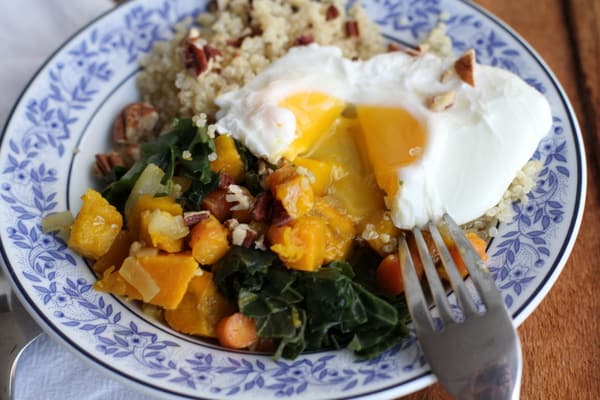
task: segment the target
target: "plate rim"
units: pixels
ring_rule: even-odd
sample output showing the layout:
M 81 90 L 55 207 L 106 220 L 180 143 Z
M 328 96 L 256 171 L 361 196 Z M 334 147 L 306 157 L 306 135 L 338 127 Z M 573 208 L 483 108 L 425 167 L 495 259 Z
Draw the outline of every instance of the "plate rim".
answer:
M 577 117 L 568 96 L 552 70 L 534 48 L 515 30 L 505 22 L 482 6 L 467 0 L 449 0 L 463 4 L 489 20 L 499 28 L 503 30 L 522 46 L 545 73 L 558 94 L 572 128 L 578 177 L 575 187 L 579 188 L 576 194 L 573 207 L 574 213 L 567 230 L 568 240 L 564 241 L 558 252 L 558 256 L 553 264 L 548 270 L 540 285 L 536 287 L 522 305 L 512 313 L 513 323 L 516 327 L 523 323 L 547 296 L 566 264 L 574 246 L 580 229 L 584 213 L 587 190 L 587 161 L 582 134 Z M 4 247 L 5 241 L 0 236 L 0 253 L 2 257 L 0 264 L 10 283 L 15 294 L 34 320 L 40 325 L 43 330 L 79 359 L 94 367 L 104 375 L 150 395 L 155 395 L 159 392 L 169 398 L 196 398 L 153 384 L 121 371 L 102 361 L 80 346 L 71 338 L 54 328 L 52 323 L 33 301 L 30 296 L 16 278 L 14 268 L 9 268 L 10 260 Z M 143 1 L 139 0 L 128 0 L 98 15 L 62 41 L 61 45 L 49 54 L 36 70 L 16 99 L 8 114 L 0 135 L 0 149 L 4 143 L 8 129 L 17 109 L 21 104 L 32 85 L 41 75 L 44 70 L 58 54 L 93 25 L 109 15 L 117 12 L 127 5 Z M 400 383 L 393 384 L 352 396 L 342 398 L 349 399 L 374 399 L 384 395 L 407 395 L 428 386 L 438 381 L 430 370 Z

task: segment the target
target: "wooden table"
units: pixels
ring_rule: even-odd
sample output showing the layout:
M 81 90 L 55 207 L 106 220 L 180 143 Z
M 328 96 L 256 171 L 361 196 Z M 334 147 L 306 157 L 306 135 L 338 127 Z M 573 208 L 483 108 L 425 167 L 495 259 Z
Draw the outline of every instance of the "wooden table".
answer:
M 555 399 L 575 400 L 600 399 L 600 195 L 598 188 L 600 163 L 600 0 L 477 0 L 477 2 L 510 25 L 534 47 L 555 73 L 571 101 L 578 118 L 585 142 L 588 168 L 588 189 L 583 223 L 572 254 L 556 284 L 538 308 L 519 328 L 523 348 L 524 368 L 521 398 L 525 400 L 536 399 L 550 400 Z M 451 399 L 438 384 L 401 399 L 408 400 Z

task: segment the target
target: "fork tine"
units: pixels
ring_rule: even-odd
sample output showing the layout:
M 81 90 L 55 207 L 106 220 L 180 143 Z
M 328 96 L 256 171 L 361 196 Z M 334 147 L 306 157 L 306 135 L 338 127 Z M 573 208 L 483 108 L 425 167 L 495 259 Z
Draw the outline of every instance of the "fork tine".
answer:
M 457 322 L 448 302 L 446 293 L 444 289 L 430 254 L 429 249 L 423 237 L 422 233 L 419 228 L 414 228 L 412 231 L 416 243 L 420 258 L 423 264 L 425 272 L 433 298 L 438 310 L 441 319 L 444 325 L 454 322 Z
M 457 246 L 474 284 L 481 298 L 487 307 L 498 304 L 502 304 L 502 297 L 496 289 L 495 283 L 487 268 L 466 237 L 463 231 L 453 219 L 446 213 L 443 218 L 447 225 L 450 234 Z
M 433 330 L 433 322 L 430 315 L 426 300 L 423 293 L 419 279 L 417 275 L 413 261 L 404 235 L 401 235 L 399 239 L 398 251 L 405 291 L 405 296 L 408 308 L 416 328 L 418 332 L 423 329 Z
M 435 225 L 431 221 L 428 225 L 431 235 L 439 253 L 443 265 L 450 279 L 450 282 L 457 296 L 460 305 L 463 311 L 463 314 L 466 319 L 478 314 L 474 301 L 469 292 L 461 276 L 459 275 L 457 267 L 439 231 Z

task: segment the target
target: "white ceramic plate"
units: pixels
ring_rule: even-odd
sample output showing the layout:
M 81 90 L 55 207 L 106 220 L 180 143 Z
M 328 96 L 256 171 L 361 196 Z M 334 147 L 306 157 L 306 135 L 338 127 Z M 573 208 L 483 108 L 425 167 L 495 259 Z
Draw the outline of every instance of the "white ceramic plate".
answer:
M 397 397 L 417 390 L 435 381 L 413 336 L 371 361 L 356 361 L 348 351 L 331 351 L 306 354 L 293 361 L 273 361 L 270 357 L 226 350 L 180 334 L 145 318 L 134 305 L 90 289 L 95 278 L 85 262 L 39 228 L 42 217 L 50 212 L 67 209 L 78 210 L 83 189 L 95 185 L 89 170 L 95 153 L 109 147 L 108 134 L 111 122 L 121 106 L 137 98 L 135 83 L 139 58 L 149 51 L 154 41 L 170 37 L 173 24 L 205 7 L 204 0 L 138 0 L 116 8 L 76 34 L 46 62 L 21 96 L 3 133 L 0 151 L 0 217 L 2 252 L 7 272 L 26 306 L 45 330 L 91 363 L 115 376 L 155 395 L 169 396 L 248 399 L 299 398 L 324 399 Z M 585 194 L 585 163 L 581 137 L 569 102 L 547 66 L 521 38 L 492 16 L 468 2 L 459 0 L 376 0 L 364 2 L 370 15 L 380 24 L 385 37 L 406 44 L 418 44 L 443 15 L 458 53 L 472 47 L 477 50 L 480 62 L 510 69 L 548 97 L 554 117 L 554 126 L 533 156 L 545 164 L 527 205 L 514 204 L 515 220 L 499 227 L 499 235 L 491 242 L 489 266 L 517 325 L 533 311 L 558 277 L 574 242 L 579 227 Z

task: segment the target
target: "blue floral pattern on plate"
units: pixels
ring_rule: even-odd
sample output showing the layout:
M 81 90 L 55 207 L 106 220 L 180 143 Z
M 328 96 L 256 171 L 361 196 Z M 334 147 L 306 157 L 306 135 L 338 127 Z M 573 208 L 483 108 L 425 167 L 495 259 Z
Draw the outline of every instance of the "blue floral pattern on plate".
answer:
M 41 219 L 48 213 L 65 208 L 70 175 L 66 174 L 86 125 L 123 78 L 135 73 L 139 59 L 148 52 L 156 41 L 167 39 L 176 23 L 199 12 L 204 2 L 189 0 L 138 0 L 118 8 L 83 30 L 53 56 L 32 82 L 19 102 L 3 135 L 0 156 L 0 220 L 3 255 L 10 276 L 29 306 L 43 321 L 48 330 L 100 365 L 137 383 L 163 393 L 194 397 L 235 398 L 343 398 L 378 394 L 399 395 L 409 393 L 431 382 L 432 378 L 414 334 L 375 359 L 360 362 L 347 352 L 335 351 L 306 354 L 293 361 L 274 361 L 270 357 L 249 353 L 225 351 L 209 343 L 183 337 L 143 316 L 115 297 L 97 293 L 91 287 L 94 277 L 83 261 L 53 237 L 41 232 Z M 548 70 L 522 41 L 495 19 L 466 2 L 455 0 L 374 0 L 362 2 L 386 36 L 404 43 L 419 43 L 438 22 L 443 21 L 458 53 L 470 48 L 476 48 L 479 61 L 511 70 L 548 97 L 554 113 L 554 127 L 533 156 L 544 164 L 538 180 L 526 204 L 514 204 L 514 221 L 499 226 L 499 234 L 491 245 L 489 267 L 516 322 L 520 322 L 535 308 L 562 268 L 580 221 L 585 177 L 580 135 L 572 113 L 563 93 Z

